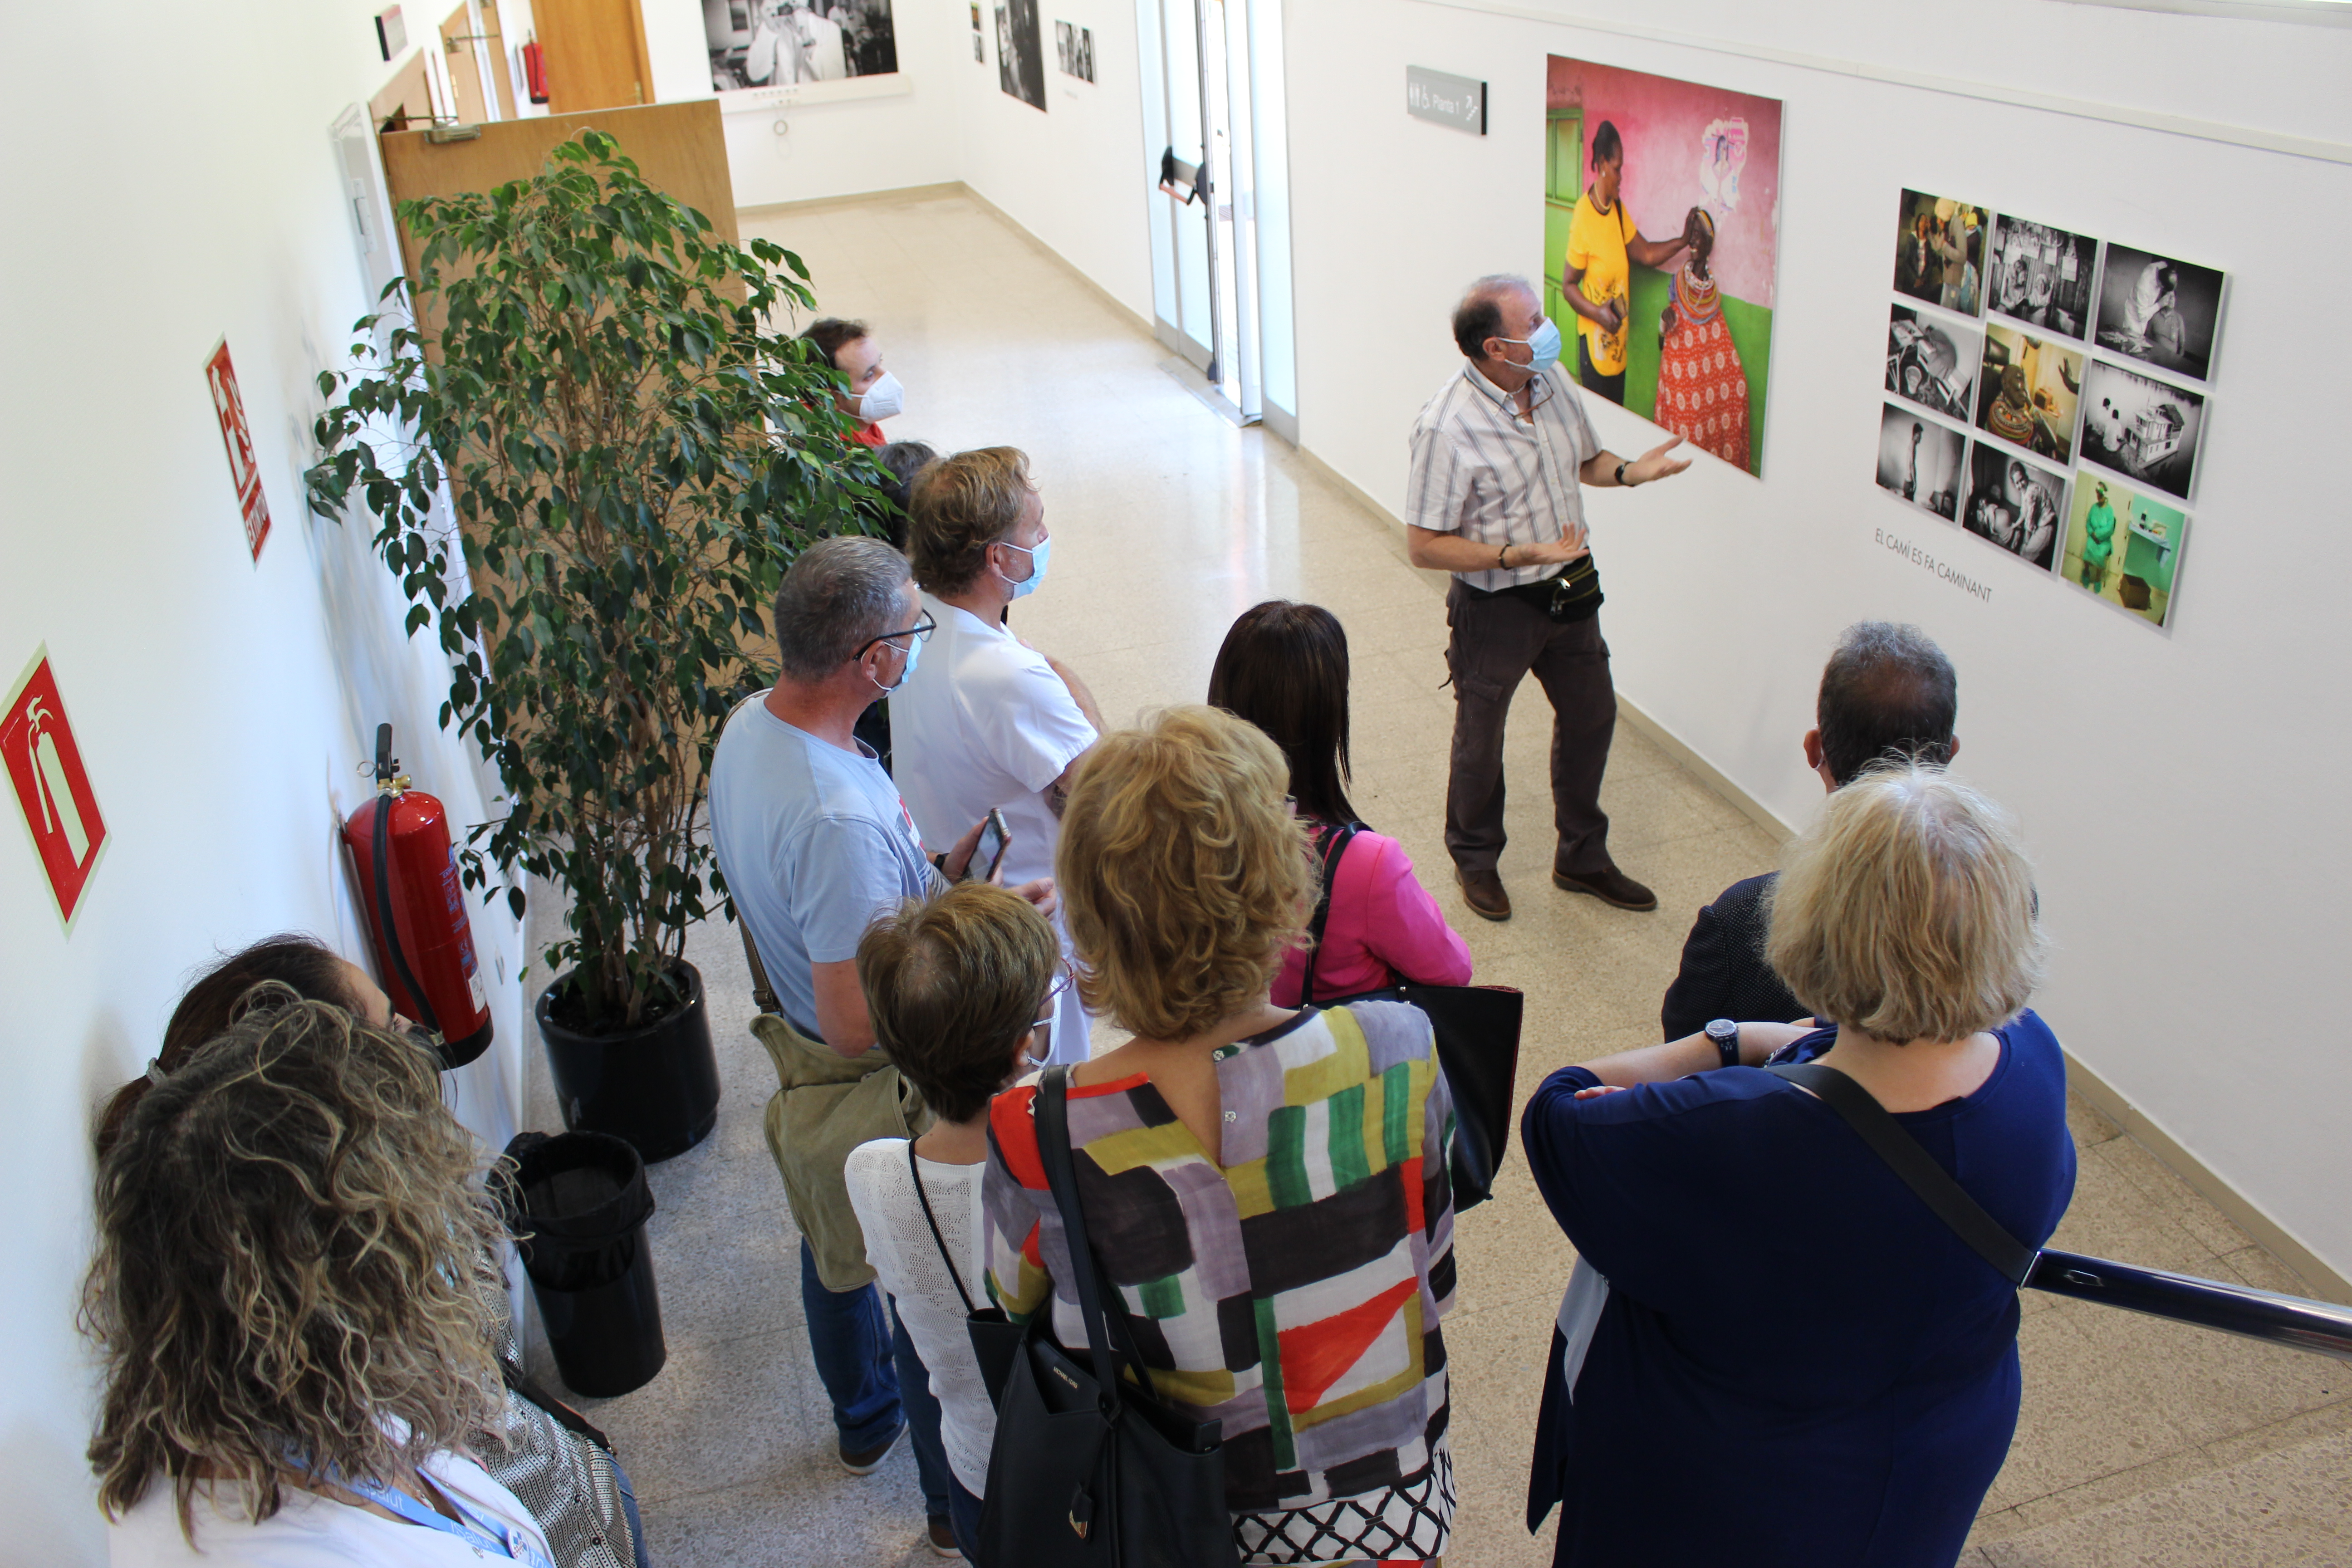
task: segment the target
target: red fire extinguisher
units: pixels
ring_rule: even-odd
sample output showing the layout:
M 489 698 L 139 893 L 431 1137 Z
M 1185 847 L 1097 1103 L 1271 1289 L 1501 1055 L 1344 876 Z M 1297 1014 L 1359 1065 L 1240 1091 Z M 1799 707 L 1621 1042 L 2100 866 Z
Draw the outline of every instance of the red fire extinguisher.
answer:
M 378 796 L 352 812 L 342 836 L 353 859 L 371 929 L 379 973 L 395 1011 L 434 1031 L 444 1068 L 459 1067 L 478 1058 L 491 1043 L 493 1030 L 445 809 L 436 798 L 411 788 L 391 754 L 392 727 L 379 725 L 374 769 Z
M 529 101 L 534 104 L 547 104 L 550 99 L 542 50 L 533 37 L 520 47 Z

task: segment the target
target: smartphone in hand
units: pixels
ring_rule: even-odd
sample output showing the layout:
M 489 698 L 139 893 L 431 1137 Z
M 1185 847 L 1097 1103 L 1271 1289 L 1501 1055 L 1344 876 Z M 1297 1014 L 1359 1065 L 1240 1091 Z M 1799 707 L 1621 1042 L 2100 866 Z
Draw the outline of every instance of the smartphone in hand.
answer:
M 1012 835 L 1000 809 L 992 808 L 983 823 L 981 836 L 973 856 L 974 866 L 985 860 L 985 870 L 980 874 L 982 880 L 996 881 Z

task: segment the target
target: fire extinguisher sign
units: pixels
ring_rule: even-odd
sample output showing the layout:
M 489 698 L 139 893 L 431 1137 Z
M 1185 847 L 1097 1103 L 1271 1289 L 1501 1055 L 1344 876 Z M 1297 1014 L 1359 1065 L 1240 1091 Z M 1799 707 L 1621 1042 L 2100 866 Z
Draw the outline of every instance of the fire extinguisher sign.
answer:
M 37 855 L 47 877 L 60 919 L 68 931 L 89 879 L 109 837 L 43 646 L 15 687 L 0 717 L 0 751 Z
M 221 431 L 251 557 L 257 562 L 271 528 L 267 501 L 247 418 L 225 337 L 217 345 L 205 364 L 206 383 Z

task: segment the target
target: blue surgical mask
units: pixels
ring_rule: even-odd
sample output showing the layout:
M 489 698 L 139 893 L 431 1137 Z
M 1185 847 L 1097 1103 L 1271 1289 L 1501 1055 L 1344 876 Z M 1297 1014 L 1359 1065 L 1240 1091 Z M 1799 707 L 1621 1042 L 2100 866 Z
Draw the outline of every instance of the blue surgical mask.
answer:
M 1563 340 L 1558 324 L 1547 318 L 1537 328 L 1532 338 L 1526 340 L 1500 340 L 1507 342 L 1523 344 L 1531 348 L 1533 359 L 1526 368 L 1541 371 L 1558 363 L 1561 354 Z
M 916 670 L 924 639 L 919 636 L 911 636 L 905 646 L 906 662 L 900 677 L 895 684 L 886 687 L 869 675 L 869 679 L 887 696 L 903 689 Z M 900 645 L 893 643 L 888 646 L 896 647 Z
M 1018 551 L 1031 557 L 1032 572 L 1026 579 L 1015 582 L 1006 578 L 1011 586 L 1011 597 L 1017 599 L 1034 592 L 1045 574 L 1049 560 L 1051 541 L 1049 536 L 1034 548 L 1013 545 L 1008 542 L 999 541 L 1005 548 Z

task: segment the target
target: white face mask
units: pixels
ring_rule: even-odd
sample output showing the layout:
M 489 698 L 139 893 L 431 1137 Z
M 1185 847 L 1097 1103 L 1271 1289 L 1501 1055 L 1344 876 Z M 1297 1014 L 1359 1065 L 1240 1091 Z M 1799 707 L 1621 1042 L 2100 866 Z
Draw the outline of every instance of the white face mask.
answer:
M 903 410 L 904 387 L 895 375 L 886 370 L 858 400 L 858 416 L 870 422 L 877 422 L 896 416 Z

